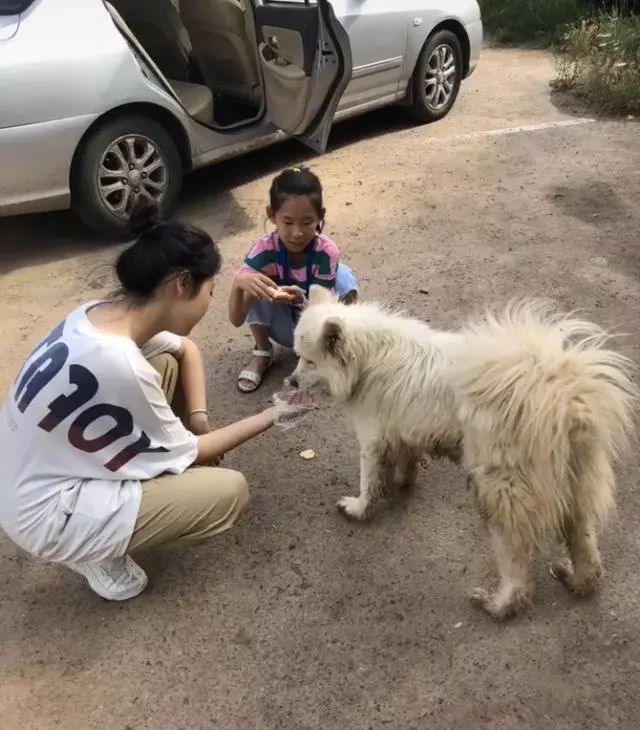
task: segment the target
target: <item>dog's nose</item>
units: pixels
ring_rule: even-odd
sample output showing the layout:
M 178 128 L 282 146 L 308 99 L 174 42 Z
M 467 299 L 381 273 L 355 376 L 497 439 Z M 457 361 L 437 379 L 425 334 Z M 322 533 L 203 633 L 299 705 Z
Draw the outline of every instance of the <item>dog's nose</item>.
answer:
M 296 389 L 299 388 L 299 382 L 297 377 L 294 373 L 286 379 L 286 381 L 291 387 Z

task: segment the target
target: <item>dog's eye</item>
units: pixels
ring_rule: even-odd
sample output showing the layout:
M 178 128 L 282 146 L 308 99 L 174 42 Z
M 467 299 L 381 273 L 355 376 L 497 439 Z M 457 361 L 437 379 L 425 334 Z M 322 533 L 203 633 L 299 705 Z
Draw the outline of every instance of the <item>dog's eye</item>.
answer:
M 315 365 L 316 364 L 312 361 L 305 359 L 306 366 L 307 365 L 311 367 L 314 367 Z

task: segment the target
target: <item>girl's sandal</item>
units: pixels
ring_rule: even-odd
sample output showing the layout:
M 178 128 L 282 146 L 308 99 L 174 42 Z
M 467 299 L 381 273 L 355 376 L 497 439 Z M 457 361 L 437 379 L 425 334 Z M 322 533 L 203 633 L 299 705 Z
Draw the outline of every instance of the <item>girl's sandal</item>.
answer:
M 246 393 L 251 393 L 258 389 L 262 381 L 264 375 L 273 363 L 273 350 L 256 350 L 252 352 L 253 357 L 266 358 L 268 362 L 262 374 L 246 369 L 241 372 L 238 377 L 238 387 L 241 392 Z M 252 385 L 247 385 L 244 381 Z

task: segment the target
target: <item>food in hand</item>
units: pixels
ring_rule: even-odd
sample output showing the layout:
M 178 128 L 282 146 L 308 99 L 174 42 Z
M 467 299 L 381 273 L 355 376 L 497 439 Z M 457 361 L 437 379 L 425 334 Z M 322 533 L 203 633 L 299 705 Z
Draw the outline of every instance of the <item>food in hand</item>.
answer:
M 273 299 L 277 301 L 283 301 L 290 302 L 294 300 L 295 296 L 289 292 L 282 290 L 284 289 L 278 288 L 273 294 Z

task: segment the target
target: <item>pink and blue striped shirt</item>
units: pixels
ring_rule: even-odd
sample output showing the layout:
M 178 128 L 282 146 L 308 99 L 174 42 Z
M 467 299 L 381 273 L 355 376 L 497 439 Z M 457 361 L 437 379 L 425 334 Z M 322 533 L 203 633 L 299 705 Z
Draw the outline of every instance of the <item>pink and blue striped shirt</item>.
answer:
M 311 281 L 307 282 L 307 264 L 295 265 L 288 260 L 286 270 L 282 265 L 281 255 L 279 257 L 280 244 L 278 235 L 275 230 L 273 233 L 263 236 L 252 247 L 246 256 L 243 265 L 239 268 L 239 273 L 259 272 L 269 277 L 279 286 L 296 285 L 307 291 L 310 285 L 315 284 L 334 290 L 340 254 L 339 249 L 333 241 L 323 234 L 318 234 L 314 240 L 310 260 Z

